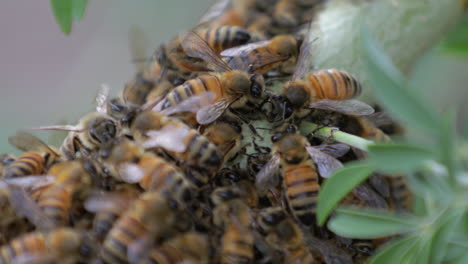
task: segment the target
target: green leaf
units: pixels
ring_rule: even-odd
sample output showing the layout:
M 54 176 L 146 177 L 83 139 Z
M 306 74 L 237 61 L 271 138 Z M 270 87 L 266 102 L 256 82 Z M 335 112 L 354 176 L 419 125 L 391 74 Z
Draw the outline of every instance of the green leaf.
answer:
M 331 219 L 328 224 L 328 228 L 337 234 L 344 237 L 369 239 L 367 238 L 378 238 L 405 233 L 416 230 L 419 226 L 421 220 L 412 216 L 406 215 L 400 215 L 393 213 L 383 211 L 360 208 L 354 208 L 340 208 L 336 210 L 336 216 Z
M 433 153 L 426 149 L 420 147 L 402 144 L 373 144 L 368 146 L 370 163 L 380 170 L 390 173 L 405 173 L 420 168 L 423 162 L 435 158 Z
M 339 201 L 355 187 L 369 177 L 373 170 L 369 165 L 360 163 L 354 163 L 336 171 L 335 173 L 322 184 L 318 199 L 317 212 L 317 220 L 319 225 L 323 225 L 330 213 L 335 208 Z
M 436 229 L 433 234 L 431 241 L 430 248 L 429 253 L 430 251 L 430 262 L 428 263 L 435 264 L 440 263 L 444 257 L 446 253 L 448 242 L 454 230 L 457 225 L 460 218 L 458 214 L 452 214 L 445 219 Z
M 449 264 L 464 264 L 468 263 L 468 253 L 465 253 L 465 254 L 455 259 L 448 262 L 446 263 Z
M 77 21 L 79 21 L 83 18 L 86 8 L 88 1 L 89 0 L 73 0 L 73 19 Z
M 419 100 L 420 97 L 413 93 L 409 88 L 404 85 L 405 82 L 403 76 L 386 55 L 382 53 L 382 50 L 371 36 L 367 29 L 363 28 L 362 32 L 365 58 L 368 68 L 369 77 L 375 96 L 385 105 L 389 112 L 393 113 L 397 117 L 408 125 L 420 129 L 421 132 L 435 135 L 439 134 L 439 126 L 437 117 L 430 107 Z
M 70 0 L 51 0 L 51 5 L 55 18 L 61 29 L 63 33 L 68 34 L 70 33 L 72 24 L 72 9 L 73 11 L 72 5 L 72 1 Z
M 450 32 L 442 42 L 440 46 L 440 50 L 445 52 L 459 54 L 468 55 L 468 15 L 463 20 L 454 30 Z
M 455 262 L 453 263 L 458 263 L 459 259 L 467 258 L 468 261 L 468 254 L 465 252 L 468 252 L 468 236 L 462 236 L 460 237 L 452 238 L 449 242 L 448 241 L 449 247 L 447 247 L 447 251 L 445 259 L 447 261 L 451 261 L 448 263 L 452 263 L 453 260 Z
M 417 243 L 417 236 L 409 236 L 392 242 L 384 247 L 370 260 L 369 264 L 393 264 L 402 262 L 402 258 L 408 251 L 410 249 Z
M 442 163 L 447 169 L 449 177 L 452 181 L 452 184 L 455 185 L 456 183 L 455 175 L 456 171 L 455 143 L 455 111 L 450 111 L 447 115 L 442 121 L 442 132 L 439 140 L 440 154 L 440 159 Z

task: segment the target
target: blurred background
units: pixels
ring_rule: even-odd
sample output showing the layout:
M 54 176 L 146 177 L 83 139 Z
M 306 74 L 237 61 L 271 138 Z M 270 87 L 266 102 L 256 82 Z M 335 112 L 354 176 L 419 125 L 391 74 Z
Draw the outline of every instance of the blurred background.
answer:
M 2 36 L 0 52 L 0 87 L 2 93 L 0 97 L 0 153 L 13 152 L 13 148 L 7 143 L 7 137 L 19 129 L 36 126 L 64 123 L 73 124 L 84 114 L 93 110 L 95 94 L 103 82 L 109 84 L 114 95 L 135 74 L 136 66 L 132 61 L 135 57 L 149 57 L 155 48 L 179 32 L 194 26 L 212 1 L 206 0 L 187 1 L 183 0 L 142 0 L 138 1 L 116 0 L 89 1 L 84 19 L 73 25 L 72 33 L 67 36 L 62 33 L 54 18 L 48 1 L 15 0 L 3 2 L 0 11 L 0 36 Z M 420 94 L 435 107 L 444 109 L 448 105 L 462 104 L 468 97 L 468 57 L 443 54 L 435 49 L 429 53 L 417 63 L 411 81 Z M 42 139 L 55 145 L 60 145 L 56 132 L 36 132 Z

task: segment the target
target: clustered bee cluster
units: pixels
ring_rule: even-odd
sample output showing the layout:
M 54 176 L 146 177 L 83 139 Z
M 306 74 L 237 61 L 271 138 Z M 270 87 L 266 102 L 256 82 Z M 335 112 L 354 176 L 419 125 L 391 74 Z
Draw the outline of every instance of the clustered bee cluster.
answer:
M 77 125 L 39 127 L 43 130 L 65 130 L 70 132 L 59 149 L 49 146 L 31 134 L 21 131 L 9 138 L 9 142 L 24 152 L 21 156 L 3 155 L 1 159 L 0 206 L 2 210 L 0 221 L 0 263 L 363 263 L 384 240 L 359 240 L 340 237 L 315 223 L 315 210 L 322 181 L 345 162 L 364 158 L 366 154 L 350 146 L 299 133 L 298 124 L 307 120 L 365 138 L 388 141 L 387 133 L 395 132 L 394 126 L 372 107 L 355 99 L 361 92 L 360 82 L 348 72 L 334 69 L 309 70 L 312 38 L 307 29 L 323 1 L 313 0 L 237 0 L 220 2 L 211 8 L 196 27 L 159 47 L 145 69 L 134 77 L 116 98 L 108 98 L 109 88 L 103 87 L 98 94 L 96 111 L 85 115 Z M 410 199 L 402 179 L 374 173 L 372 177 L 349 194 L 341 203 L 393 210 L 405 210 Z M 272 88 L 279 78 L 287 80 L 278 92 Z M 255 126 L 258 119 L 270 125 L 266 128 Z

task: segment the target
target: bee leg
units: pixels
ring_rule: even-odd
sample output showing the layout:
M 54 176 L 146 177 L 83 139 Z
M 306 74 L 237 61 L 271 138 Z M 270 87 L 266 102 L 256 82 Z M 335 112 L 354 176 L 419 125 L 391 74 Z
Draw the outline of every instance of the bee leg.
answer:
M 232 109 L 229 109 L 231 112 L 239 118 L 239 120 L 248 125 L 249 128 L 254 135 L 258 137 L 262 140 L 264 139 L 263 137 L 259 135 L 255 128 L 251 123 L 251 121 L 243 117 L 236 111 Z
M 328 143 L 332 143 L 334 140 L 334 133 L 335 131 L 339 131 L 339 129 L 337 128 L 331 128 L 330 132 L 330 136 L 329 136 L 324 140 Z

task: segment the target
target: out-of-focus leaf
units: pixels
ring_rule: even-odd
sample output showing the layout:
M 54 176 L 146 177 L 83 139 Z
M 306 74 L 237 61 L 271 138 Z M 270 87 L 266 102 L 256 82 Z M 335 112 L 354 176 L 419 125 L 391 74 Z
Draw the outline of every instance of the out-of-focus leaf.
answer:
M 449 239 L 452 237 L 453 231 L 457 225 L 460 218 L 459 214 L 455 213 L 453 215 L 447 216 L 445 220 L 437 227 L 432 236 L 429 252 L 430 254 L 430 262 L 427 263 L 435 264 L 440 263 L 446 254 Z
M 468 236 L 457 236 L 456 238 L 452 238 L 448 243 L 447 251 L 446 253 L 445 260 L 451 263 L 454 261 L 453 263 L 461 263 L 457 261 L 461 260 L 459 259 L 464 259 L 468 260 Z
M 317 209 L 317 220 L 319 225 L 323 225 L 323 224 L 333 209 L 335 208 L 339 201 L 355 187 L 369 177 L 373 170 L 368 164 L 356 163 L 338 170 L 329 178 L 324 182 L 319 193 Z
M 459 54 L 468 55 L 468 16 L 466 16 L 462 21 L 454 30 L 449 33 L 443 41 L 440 46 L 441 51 L 451 53 Z
M 410 237 L 405 237 L 399 240 L 391 242 L 391 243 L 385 246 L 370 260 L 369 264 L 389 264 L 402 263 L 402 258 L 408 251 L 410 249 L 417 243 L 417 236 L 408 236 Z
M 369 77 L 374 93 L 379 100 L 385 105 L 387 109 L 397 117 L 408 125 L 417 128 L 422 132 L 427 134 L 438 135 L 440 131 L 438 118 L 429 106 L 420 101 L 418 96 L 404 85 L 404 78 L 397 68 L 393 65 L 390 59 L 386 55 L 382 53 L 382 50 L 371 36 L 368 30 L 364 27 L 362 31 L 365 57 L 368 69 Z
M 86 9 L 87 3 L 88 5 L 88 0 L 72 0 L 73 2 L 73 19 L 77 21 L 81 20 L 83 17 Z
M 453 181 L 453 184 L 455 184 L 456 157 L 455 156 L 455 116 L 454 111 L 450 111 L 446 118 L 443 119 L 442 124 L 442 131 L 439 144 L 440 146 L 440 159 L 442 163 L 447 169 L 449 176 Z
M 340 208 L 336 210 L 336 216 L 331 219 L 328 224 L 329 229 L 339 235 L 344 237 L 369 239 L 370 238 L 379 238 L 394 235 L 407 233 L 417 229 L 422 220 L 413 216 L 405 215 L 400 215 L 393 213 L 383 211 L 359 208 Z
M 55 18 L 61 29 L 63 33 L 68 34 L 70 33 L 72 24 L 73 17 L 72 15 L 73 5 L 71 0 L 51 0 L 51 5 Z
M 392 173 L 405 173 L 420 168 L 425 161 L 435 158 L 433 153 L 428 150 L 421 147 L 401 144 L 373 144 L 368 146 L 369 154 L 369 158 L 373 166 L 385 172 Z

